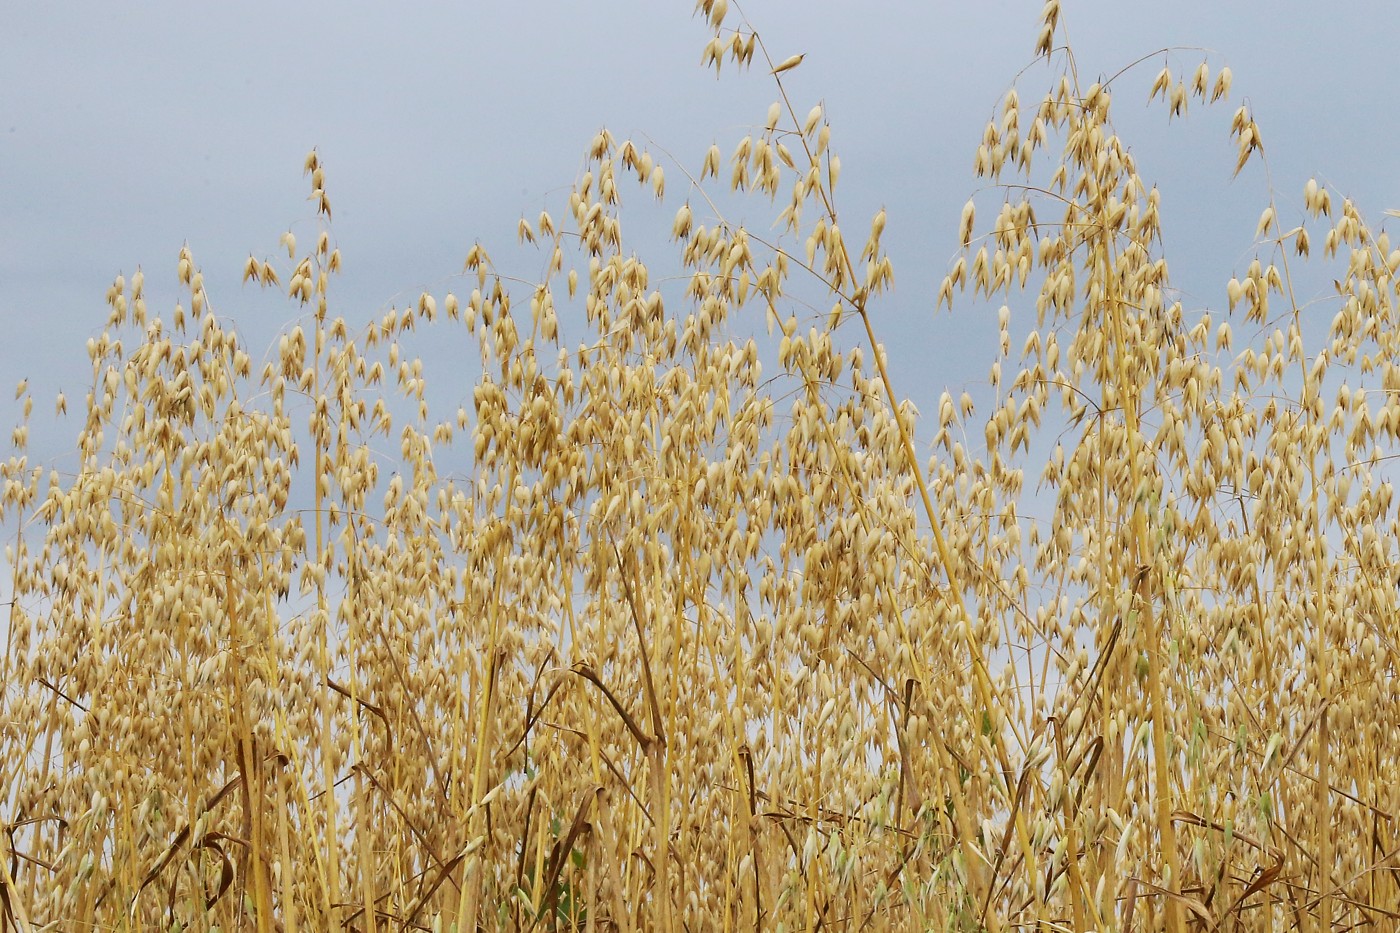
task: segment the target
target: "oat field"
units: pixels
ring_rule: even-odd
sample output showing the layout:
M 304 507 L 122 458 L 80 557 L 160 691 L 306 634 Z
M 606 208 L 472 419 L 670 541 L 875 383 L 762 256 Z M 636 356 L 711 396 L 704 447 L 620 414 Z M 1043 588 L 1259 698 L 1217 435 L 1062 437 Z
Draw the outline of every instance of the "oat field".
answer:
M 1358 205 L 1314 182 L 1264 203 L 1249 258 L 1210 309 L 1183 307 L 1172 288 L 1160 227 L 1164 201 L 1113 122 L 1120 98 L 1177 123 L 1208 107 L 1233 112 L 1234 173 L 1266 157 L 1265 138 L 1221 61 L 1148 58 L 1105 83 L 1085 82 L 1049 0 L 1034 49 L 1057 75 L 1046 87 L 1018 81 L 966 149 L 985 185 L 957 219 L 963 249 L 926 305 L 927 333 L 883 334 L 878 313 L 896 279 L 882 239 L 887 218 L 840 214 L 840 124 L 787 91 L 802 56 L 779 54 L 727 0 L 702 0 L 704 66 L 771 88 L 774 104 L 725 145 L 674 159 L 650 144 L 598 132 L 563 212 L 522 219 L 518 238 L 545 260 L 535 281 L 472 247 L 454 292 L 426 293 L 370 322 L 337 315 L 333 153 L 312 151 L 303 165 L 320 231 L 244 261 L 245 282 L 284 293 L 296 319 L 267 354 L 209 308 L 198 256 L 179 251 L 180 306 L 148 309 L 142 272 L 113 282 L 85 397 L 56 402 L 75 432 L 74 470 L 30 458 L 24 422 L 3 467 L 4 643 L 0 685 L 0 931 L 1083 931 L 1320 931 L 1394 928 L 1400 921 L 1400 830 L 1396 455 L 1400 453 L 1400 251 Z M 921 412 L 901 394 L 881 341 L 929 341 L 949 314 L 978 313 L 1001 346 L 978 393 L 951 388 Z M 425 333 L 479 347 L 480 377 L 454 417 L 432 416 L 433 389 L 409 347 Z M 658 237 L 626 219 L 658 202 L 672 219 Z M 725 219 L 736 198 L 766 219 L 746 227 Z M 27 420 L 55 411 L 18 386 Z M 1332 281 L 1320 300 L 1299 284 Z

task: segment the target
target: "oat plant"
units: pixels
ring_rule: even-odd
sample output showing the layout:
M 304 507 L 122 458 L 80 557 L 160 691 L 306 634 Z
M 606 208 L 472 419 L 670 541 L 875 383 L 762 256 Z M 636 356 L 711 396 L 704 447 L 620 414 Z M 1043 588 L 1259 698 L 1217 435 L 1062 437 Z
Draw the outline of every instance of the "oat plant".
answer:
M 1264 208 L 1249 265 L 1221 290 L 1223 308 L 1189 309 L 1173 298 L 1150 167 L 1114 131 L 1114 97 L 1160 100 L 1167 120 L 1195 105 L 1229 106 L 1231 72 L 1162 52 L 1102 83 L 1084 83 L 1049 0 L 1031 68 L 997 107 L 973 158 L 984 184 L 960 217 L 962 251 L 926 308 L 931 346 L 942 306 L 995 318 L 1001 344 L 984 387 L 949 387 L 921 420 L 886 364 L 878 312 L 895 280 L 882 241 L 886 217 L 843 218 L 828 114 L 791 99 L 784 84 L 803 57 L 772 49 L 725 0 L 703 0 L 705 65 L 769 84 L 777 101 L 725 159 L 718 144 L 689 164 L 599 131 L 563 213 L 520 221 L 544 264 L 536 281 L 509 276 L 474 245 L 457 288 L 363 320 L 343 318 L 325 164 L 307 157 L 316 235 L 244 264 L 245 285 L 284 290 L 299 316 L 265 356 L 213 311 L 194 255 L 178 254 L 179 305 L 162 316 L 147 308 L 143 273 L 112 283 L 106 331 L 87 345 L 93 378 L 75 414 L 77 467 L 60 472 L 30 457 L 23 423 L 2 476 L 8 588 L 0 715 L 0 930 L 1145 930 L 1318 931 L 1396 922 L 1396 502 L 1386 466 L 1400 440 L 1395 278 L 1400 254 L 1356 206 L 1318 185 Z M 414 345 L 425 338 L 466 349 L 481 366 L 467 405 L 443 418 Z M 669 232 L 623 226 L 622 203 L 637 190 L 675 209 Z M 1238 173 L 1264 159 L 1261 130 L 1244 106 L 1232 118 Z M 1315 302 L 1300 294 L 1315 241 L 1334 290 Z M 751 230 L 725 220 L 747 203 L 772 204 L 775 223 Z

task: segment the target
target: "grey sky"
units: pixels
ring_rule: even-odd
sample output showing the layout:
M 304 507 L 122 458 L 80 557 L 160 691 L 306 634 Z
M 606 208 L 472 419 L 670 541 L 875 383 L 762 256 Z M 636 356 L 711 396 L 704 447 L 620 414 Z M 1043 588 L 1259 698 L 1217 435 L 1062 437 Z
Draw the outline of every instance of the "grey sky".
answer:
M 760 69 L 716 78 L 698 64 L 709 30 L 684 3 L 614 3 L 338 4 L 7 4 L 0 14 L 0 414 L 14 422 L 10 385 L 28 376 L 40 416 L 59 387 L 78 403 L 90 376 L 81 343 L 105 321 L 104 292 L 116 273 L 144 266 L 151 311 L 165 314 L 176 300 L 175 254 L 188 239 L 216 309 L 238 320 L 256 352 L 297 312 L 291 304 L 238 284 L 244 258 L 275 256 L 281 231 L 316 229 L 300 165 L 307 150 L 319 146 L 335 211 L 334 233 L 347 261 L 335 311 L 356 324 L 427 289 L 439 295 L 455 287 L 466 250 L 475 239 L 510 258 L 517 219 L 547 209 L 560 218 L 584 148 L 598 127 L 651 140 L 693 169 L 711 141 L 727 155 L 748 125 L 761 122 L 775 89 Z M 1229 106 L 1194 107 L 1182 125 L 1168 127 L 1165 108 L 1144 106 L 1161 54 L 1121 81 L 1114 113 L 1147 178 L 1163 187 L 1168 260 L 1188 307 L 1224 305 L 1224 282 L 1249 261 L 1254 225 L 1267 194 L 1263 168 L 1252 164 L 1235 180 L 1228 122 L 1235 105 L 1247 99 L 1261 125 L 1286 227 L 1300 219 L 1302 186 L 1311 174 L 1358 202 L 1371 220 L 1400 204 L 1396 107 L 1388 84 L 1400 6 L 1390 3 L 1065 1 L 1064 16 L 1083 77 L 1092 79 L 1168 45 L 1210 48 L 1212 72 L 1228 63 L 1236 76 Z M 972 158 L 985 121 L 1032 54 L 1040 2 L 866 3 L 751 1 L 741 5 L 776 60 L 803 51 L 808 58 L 786 81 L 799 113 L 823 99 L 844 166 L 838 206 L 857 230 L 884 204 L 898 289 L 878 311 L 900 388 L 929 413 L 940 389 L 984 378 L 995 326 L 983 315 L 929 316 L 936 287 L 954 251 L 959 210 L 969 194 L 1000 200 L 971 175 Z M 1020 80 L 1023 102 L 1040 98 L 1050 74 L 1038 64 Z M 684 175 L 668 166 L 668 213 L 684 198 Z M 659 235 L 631 246 L 667 260 L 675 254 Z M 1194 68 L 1202 54 L 1179 50 L 1166 58 L 1176 71 Z M 534 276 L 537 260 L 507 270 Z M 754 201 L 753 220 L 775 215 Z

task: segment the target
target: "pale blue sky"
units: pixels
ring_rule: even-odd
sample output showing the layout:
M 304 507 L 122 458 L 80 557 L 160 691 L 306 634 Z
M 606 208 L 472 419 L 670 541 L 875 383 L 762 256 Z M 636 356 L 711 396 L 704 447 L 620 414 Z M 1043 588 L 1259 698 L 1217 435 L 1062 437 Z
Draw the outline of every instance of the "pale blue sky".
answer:
M 758 70 L 716 78 L 698 64 L 709 31 L 686 3 L 503 2 L 396 4 L 8 4 L 0 12 L 0 411 L 12 424 L 11 384 L 29 377 L 42 415 L 60 387 L 77 403 L 90 376 L 81 345 L 105 320 L 104 293 L 115 274 L 145 267 L 150 308 L 165 313 L 176 301 L 175 254 L 188 239 L 216 309 L 237 319 L 258 352 L 296 311 L 291 305 L 238 284 L 244 258 L 275 255 L 282 230 L 315 230 L 300 163 L 311 146 L 321 149 L 335 211 L 334 233 L 347 261 L 336 311 L 357 324 L 426 290 L 456 289 L 464 255 L 474 239 L 510 258 L 517 220 L 546 208 L 561 217 L 587 141 L 604 124 L 618 136 L 646 137 L 693 168 L 712 140 L 727 154 L 774 97 L 771 81 Z M 1311 174 L 1356 199 L 1371 218 L 1400 205 L 1399 138 L 1391 72 L 1400 6 L 1389 2 L 1066 2 L 1063 14 L 1083 75 L 1105 75 L 1166 45 L 1209 48 L 1212 71 L 1228 63 L 1235 76 L 1231 105 L 1193 111 L 1169 129 L 1163 107 L 1146 107 L 1146 90 L 1163 61 L 1189 71 L 1202 52 L 1160 54 L 1120 81 L 1115 115 L 1147 178 L 1163 189 L 1167 256 L 1187 306 L 1223 306 L 1225 280 L 1245 265 L 1267 185 L 1262 166 L 1252 164 L 1235 180 L 1228 124 L 1234 105 L 1248 99 L 1262 128 L 1286 225 Z M 800 112 L 822 99 L 844 164 L 839 206 L 858 230 L 884 204 L 898 289 L 878 311 L 901 389 L 929 413 L 940 389 L 984 378 L 994 327 L 985 316 L 930 316 L 934 292 L 954 253 L 958 214 L 969 193 L 1000 200 L 971 175 L 972 158 L 985 121 L 1032 54 L 1040 2 L 839 3 L 750 1 L 741 5 L 775 57 L 808 54 L 786 84 Z M 36 425 L 36 453 L 59 450 L 77 427 L 72 418 L 57 436 Z M 1038 99 L 1050 76 L 1042 64 L 1021 77 L 1022 100 Z M 666 262 L 675 255 L 662 236 L 632 244 Z M 684 197 L 682 173 L 671 170 L 667 213 Z M 531 259 L 507 271 L 533 276 L 539 263 Z

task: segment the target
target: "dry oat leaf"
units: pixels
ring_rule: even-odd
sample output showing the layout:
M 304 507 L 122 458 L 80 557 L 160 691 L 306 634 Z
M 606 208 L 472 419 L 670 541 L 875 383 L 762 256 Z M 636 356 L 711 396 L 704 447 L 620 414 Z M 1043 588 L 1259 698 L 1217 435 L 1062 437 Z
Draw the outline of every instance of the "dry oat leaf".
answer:
M 1204 903 L 1197 898 L 1165 889 L 1153 883 L 1133 876 L 1130 880 L 1146 889 L 1162 896 L 1173 902 L 1183 905 L 1194 915 L 1210 927 L 1215 927 L 1215 921 L 1211 913 Z

